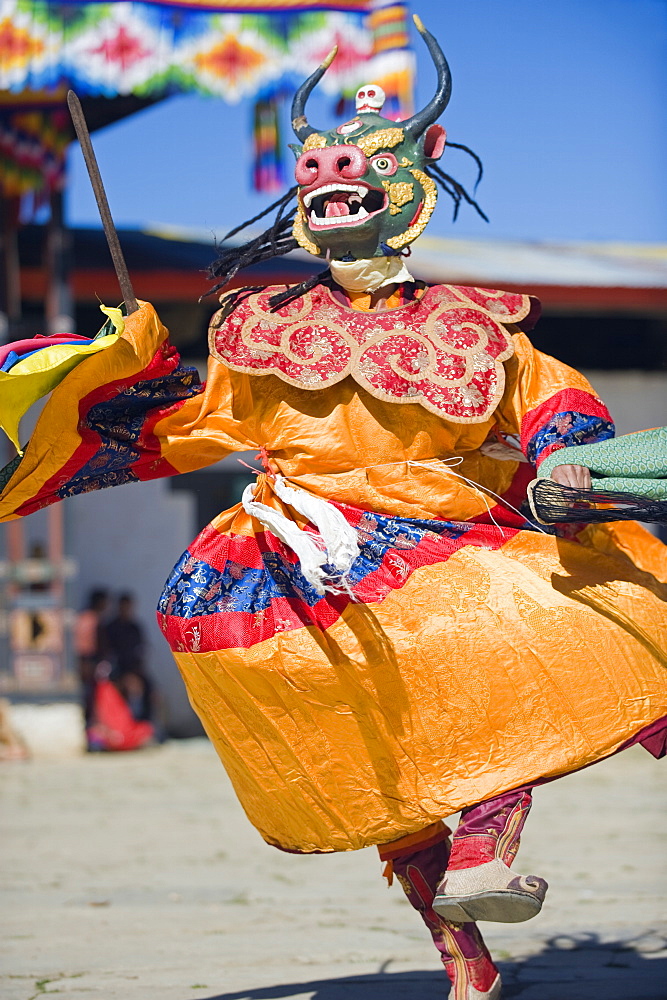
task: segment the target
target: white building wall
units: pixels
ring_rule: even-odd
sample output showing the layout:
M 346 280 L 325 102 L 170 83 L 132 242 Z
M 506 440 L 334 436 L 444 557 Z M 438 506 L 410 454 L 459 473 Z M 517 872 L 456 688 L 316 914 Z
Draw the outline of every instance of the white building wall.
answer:
M 589 371 L 584 373 L 609 409 L 616 424 L 617 435 L 644 429 L 667 425 L 667 372 L 650 373 L 637 371 Z

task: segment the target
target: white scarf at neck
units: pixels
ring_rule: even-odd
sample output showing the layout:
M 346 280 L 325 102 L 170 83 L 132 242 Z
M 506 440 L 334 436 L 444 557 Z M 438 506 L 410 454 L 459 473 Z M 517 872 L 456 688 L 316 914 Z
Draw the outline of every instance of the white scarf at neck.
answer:
M 347 262 L 334 260 L 330 260 L 330 269 L 334 280 L 348 292 L 360 292 L 371 293 L 388 284 L 407 282 L 411 282 L 415 280 L 405 265 L 403 257 L 399 256 L 384 256 Z

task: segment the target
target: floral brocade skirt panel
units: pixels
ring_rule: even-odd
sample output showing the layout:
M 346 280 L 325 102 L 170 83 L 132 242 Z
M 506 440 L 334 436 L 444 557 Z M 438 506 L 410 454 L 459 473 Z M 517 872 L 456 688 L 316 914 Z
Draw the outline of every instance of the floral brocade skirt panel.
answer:
M 249 819 L 270 844 L 299 853 L 347 850 L 395 840 L 463 807 L 523 784 L 569 772 L 609 755 L 667 714 L 667 594 L 664 547 L 637 525 L 588 528 L 582 542 L 564 540 L 526 528 L 392 517 L 339 505 L 358 534 L 360 551 L 350 573 L 350 593 L 319 596 L 304 578 L 292 552 L 238 507 L 221 515 L 199 535 L 176 566 L 159 601 L 158 618 L 184 678 L 192 702 L 220 756 Z

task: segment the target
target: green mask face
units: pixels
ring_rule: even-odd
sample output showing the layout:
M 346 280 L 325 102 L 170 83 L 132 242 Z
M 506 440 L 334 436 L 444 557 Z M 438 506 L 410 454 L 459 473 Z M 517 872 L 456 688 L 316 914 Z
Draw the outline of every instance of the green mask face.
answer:
M 438 125 L 431 125 L 424 140 L 416 140 L 400 125 L 373 113 L 364 113 L 337 129 L 323 133 L 310 133 L 297 159 L 296 178 L 299 185 L 299 208 L 294 230 L 295 237 L 305 249 L 322 256 L 328 252 L 335 260 L 350 256 L 358 259 L 395 253 L 415 239 L 426 226 L 436 202 L 436 184 L 424 171 L 424 165 L 437 159 L 444 148 L 446 132 Z
M 336 259 L 364 259 L 395 254 L 414 240 L 427 225 L 437 198 L 436 184 L 423 169 L 441 156 L 445 146 L 446 132 L 435 121 L 447 105 L 451 90 L 451 79 L 445 57 L 436 41 L 415 18 L 438 70 L 438 88 L 435 96 L 425 109 L 407 121 L 399 123 L 380 117 L 381 100 L 375 96 L 369 103 L 367 95 L 381 93 L 380 88 L 369 85 L 358 92 L 358 116 L 334 130 L 320 133 L 309 125 L 304 113 L 307 97 L 335 57 L 335 50 L 297 92 L 292 108 L 293 128 L 302 145 L 292 147 L 297 157 L 296 178 L 299 188 L 299 205 L 293 234 L 302 247 L 311 253 Z

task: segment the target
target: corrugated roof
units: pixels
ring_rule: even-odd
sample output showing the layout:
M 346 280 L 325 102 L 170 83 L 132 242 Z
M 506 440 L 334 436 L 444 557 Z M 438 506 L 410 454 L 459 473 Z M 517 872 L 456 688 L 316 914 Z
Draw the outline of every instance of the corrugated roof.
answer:
M 546 243 L 494 240 L 446 239 L 423 235 L 414 245 L 410 266 L 413 273 L 429 281 L 499 286 L 506 284 L 528 287 L 533 285 L 546 286 L 654 288 L 667 288 L 667 244 L 579 243 Z
M 415 275 L 432 282 L 441 282 L 523 286 L 667 288 L 667 244 L 640 244 L 613 242 L 561 243 L 482 239 L 441 238 L 425 235 L 413 244 L 410 266 Z M 152 235 L 178 242 L 191 240 L 211 243 L 211 235 L 180 228 L 174 229 L 155 227 L 149 231 Z M 313 264 L 313 258 L 305 252 L 294 252 L 288 259 Z

